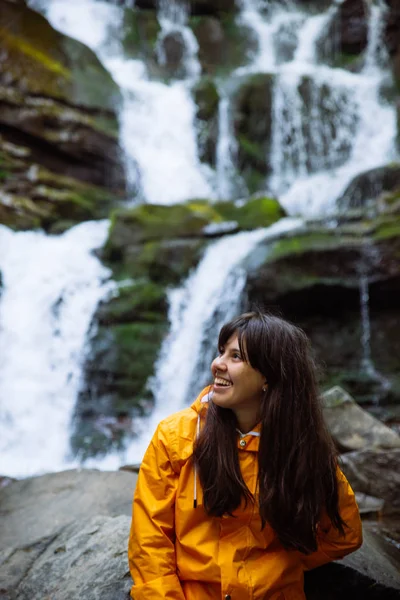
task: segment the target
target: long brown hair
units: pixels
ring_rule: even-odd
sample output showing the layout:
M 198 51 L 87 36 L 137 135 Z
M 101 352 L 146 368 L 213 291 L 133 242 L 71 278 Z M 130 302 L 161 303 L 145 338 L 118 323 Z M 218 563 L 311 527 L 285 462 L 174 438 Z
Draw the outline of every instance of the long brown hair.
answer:
M 224 347 L 233 334 L 237 334 L 241 353 L 249 364 L 265 376 L 268 387 L 261 400 L 259 414 L 261 429 L 258 457 L 258 473 L 259 511 L 263 528 L 267 522 L 274 530 L 285 548 L 310 553 L 317 549 L 316 531 L 323 509 L 327 513 L 333 525 L 343 536 L 345 523 L 339 514 L 336 449 L 324 421 L 316 380 L 316 370 L 308 338 L 302 330 L 282 318 L 258 312 L 244 313 L 221 328 L 218 342 L 219 348 Z M 193 458 L 197 466 L 203 491 L 204 507 L 209 515 L 218 516 L 231 513 L 239 507 L 242 501 L 256 501 L 244 482 L 240 469 L 237 445 L 236 418 L 232 410 L 220 407 L 210 401 L 205 424 L 195 444 Z

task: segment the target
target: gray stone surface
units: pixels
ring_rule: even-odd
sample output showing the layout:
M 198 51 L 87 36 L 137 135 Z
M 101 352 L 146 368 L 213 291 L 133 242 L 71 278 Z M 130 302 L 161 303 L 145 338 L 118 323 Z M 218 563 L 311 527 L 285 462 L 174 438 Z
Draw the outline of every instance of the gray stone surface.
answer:
M 86 520 L 80 520 L 59 530 L 51 536 L 44 538 L 35 544 L 4 552 L 0 556 L 0 578 L 1 583 L 0 599 L 8 600 L 126 600 L 129 596 L 129 591 L 132 584 L 127 562 L 127 545 L 131 518 L 127 516 L 112 517 L 96 516 Z
M 400 515 L 400 449 L 382 450 L 367 449 L 360 451 L 356 451 L 347 453 L 341 456 L 340 464 L 354 491 L 383 499 L 385 502 L 383 509 L 384 514 L 393 516 Z
M 0 490 L 0 550 L 28 545 L 50 535 L 76 520 L 89 519 L 96 515 L 114 516 L 123 515 L 130 516 L 133 494 L 136 483 L 137 474 L 119 471 L 115 472 L 102 472 L 94 470 L 71 470 L 13 482 Z
M 323 394 L 322 398 L 324 405 L 324 416 L 332 435 L 341 451 L 351 451 L 364 449 L 368 447 L 387 448 L 400 448 L 400 436 L 394 431 L 385 425 L 359 406 L 348 393 L 339 386 L 335 386 Z

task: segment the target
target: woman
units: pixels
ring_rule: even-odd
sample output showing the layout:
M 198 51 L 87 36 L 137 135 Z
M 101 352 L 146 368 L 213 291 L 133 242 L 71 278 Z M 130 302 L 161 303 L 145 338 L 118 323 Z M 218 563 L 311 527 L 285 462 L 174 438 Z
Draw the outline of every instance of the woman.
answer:
M 303 331 L 281 318 L 253 312 L 242 315 L 223 326 L 219 336 L 219 354 L 211 366 L 214 384 L 202 391 L 192 406 L 173 415 L 160 423 L 142 462 L 135 494 L 129 550 L 130 569 L 135 583 L 130 594 L 136 600 L 304 600 L 303 572 L 343 556 L 357 549 L 362 543 L 361 523 L 353 492 L 338 466 L 333 444 L 323 419 L 308 340 Z

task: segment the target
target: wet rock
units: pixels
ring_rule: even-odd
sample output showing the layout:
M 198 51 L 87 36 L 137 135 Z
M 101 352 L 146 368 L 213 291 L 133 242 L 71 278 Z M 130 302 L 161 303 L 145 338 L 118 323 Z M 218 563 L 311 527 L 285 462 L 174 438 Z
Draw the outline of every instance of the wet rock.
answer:
M 350 452 L 341 456 L 341 467 L 346 476 L 349 480 L 354 491 L 376 497 L 384 500 L 385 504 L 382 510 L 382 514 L 391 516 L 400 514 L 400 449 L 382 450 L 384 449 L 365 449 L 365 450 Z
M 215 167 L 216 163 L 216 154 L 219 130 L 219 117 L 218 113 L 220 97 L 216 86 L 214 82 L 211 78 L 202 78 L 193 88 L 192 93 L 197 107 L 196 114 L 197 128 L 196 126 L 200 160 Z
M 166 70 L 169 75 L 177 77 L 185 75 L 184 59 L 186 54 L 186 49 L 185 40 L 181 31 L 171 31 L 164 36 L 158 43 L 158 48 L 159 62 Z
M 2 60 L 0 64 L 0 107 L 2 182 L 6 190 L 0 201 L 0 218 L 16 228 L 40 226 L 43 214 L 43 202 L 51 204 L 56 215 L 55 205 L 73 204 L 74 186 L 79 196 L 79 183 L 94 184 L 116 199 L 125 197 L 125 174 L 118 141 L 118 124 L 115 111 L 121 100 L 119 89 L 92 51 L 82 44 L 55 31 L 43 17 L 23 4 L 4 0 L 0 16 L 0 27 L 2 31 Z M 33 164 L 51 174 L 66 176 L 70 179 L 69 185 L 60 184 L 57 189 L 36 186 L 35 193 L 29 186 Z M 22 185 L 17 181 L 16 173 L 24 179 Z M 77 219 L 96 218 L 94 214 L 90 217 L 86 215 Z M 76 187 L 70 180 L 77 180 Z M 13 222 L 13 207 L 16 218 Z
M 367 171 L 356 176 L 346 189 L 338 200 L 337 205 L 340 210 L 346 211 L 350 209 L 369 208 L 378 212 L 391 207 L 400 197 L 400 164 L 394 163 Z M 382 193 L 385 193 L 385 197 L 380 199 Z
M 257 74 L 245 78 L 232 99 L 232 108 L 234 115 L 234 130 L 238 145 L 238 167 L 251 193 L 265 187 L 265 179 L 270 170 L 268 158 L 271 150 L 272 116 L 272 90 L 275 76 L 267 74 Z
M 385 21 L 385 40 L 389 52 L 392 56 L 397 54 L 400 47 L 400 4 L 399 0 L 385 0 L 388 10 Z
M 199 46 L 198 56 L 201 64 L 203 73 L 210 75 L 226 75 L 230 70 L 244 65 L 249 61 L 249 57 L 257 48 L 257 42 L 252 31 L 246 25 L 242 24 L 230 14 L 220 16 L 220 18 L 210 16 L 196 17 L 192 17 L 189 22 Z
M 12 482 L 4 488 L 0 488 L 0 514 L 2 518 L 2 529 L 0 539 L 0 550 L 34 543 L 41 538 L 51 536 L 77 519 L 87 520 L 96 514 L 108 516 L 130 515 L 134 488 L 136 483 L 136 475 L 128 472 L 105 472 L 86 470 L 72 470 L 40 476 Z
M 337 15 L 340 33 L 340 52 L 350 55 L 358 55 L 366 48 L 368 40 L 368 16 L 366 4 L 361 0 L 345 0 L 339 7 Z
M 346 452 L 354 450 L 360 450 L 369 447 L 390 449 L 388 448 L 400 448 L 400 437 L 393 431 L 357 405 L 353 398 L 344 390 L 337 386 L 325 392 L 322 396 L 324 411 L 324 416 L 333 437 L 337 445 L 341 452 Z
M 193 0 L 191 3 L 191 13 L 197 15 L 212 14 L 210 15 L 220 14 L 226 12 L 236 11 L 237 7 L 236 6 L 235 0 Z M 157 8 L 157 4 L 156 0 L 135 0 L 135 6 L 139 8 L 153 10 Z

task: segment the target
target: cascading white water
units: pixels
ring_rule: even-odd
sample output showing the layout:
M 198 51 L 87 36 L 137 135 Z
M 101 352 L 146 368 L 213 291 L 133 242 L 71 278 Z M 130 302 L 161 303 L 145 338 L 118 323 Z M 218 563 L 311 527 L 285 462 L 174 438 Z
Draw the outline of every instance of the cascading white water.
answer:
M 68 463 L 70 419 L 79 388 L 86 336 L 94 312 L 99 301 L 113 289 L 113 283 L 107 282 L 110 273 L 91 252 L 104 245 L 107 234 L 108 221 L 83 223 L 60 236 L 49 237 L 39 232 L 13 232 L 0 225 L 0 270 L 3 280 L 0 301 L 0 474 L 14 476 L 22 476 L 64 468 Z
M 198 154 L 194 124 L 195 120 L 195 106 L 190 91 L 193 76 L 199 73 L 199 65 L 196 57 L 197 47 L 193 34 L 185 24 L 185 12 L 174 2 L 175 11 L 168 11 L 166 3 L 162 5 L 160 21 L 164 32 L 179 29 L 187 43 L 186 62 L 189 79 L 175 82 L 170 85 L 150 80 L 144 63 L 140 60 L 126 59 L 121 47 L 119 33 L 123 28 L 123 7 L 96 0 L 49 0 L 40 3 L 40 7 L 54 28 L 84 43 L 94 50 L 120 87 L 123 95 L 123 105 L 120 116 L 121 128 L 121 143 L 126 155 L 127 169 L 131 184 L 135 185 L 139 169 L 139 186 L 143 199 L 149 202 L 164 204 L 183 201 L 193 197 L 214 197 L 212 186 L 213 174 L 206 166 L 201 165 Z
M 204 335 L 207 330 L 207 324 L 217 309 L 222 310 L 225 320 L 234 316 L 237 311 L 246 279 L 244 271 L 238 270 L 238 266 L 261 240 L 268 238 L 273 239 L 302 225 L 301 219 L 282 219 L 270 227 L 223 237 L 209 247 L 197 268 L 181 287 L 170 292 L 170 332 L 162 347 L 152 384 L 156 405 L 150 419 L 144 423 L 142 433 L 139 439 L 134 441 L 127 451 L 125 458 L 137 462 L 141 457 L 148 444 L 150 436 L 158 422 L 167 415 L 184 407 L 186 401 L 200 390 L 192 391 L 189 387 L 195 372 Z
M 216 152 L 216 181 L 217 195 L 219 199 L 226 200 L 236 196 L 238 193 L 245 192 L 245 186 L 237 172 L 236 166 L 236 159 L 238 147 L 236 138 L 232 135 L 232 129 L 229 97 L 221 85 L 219 90 L 220 96 L 218 115 L 219 128 Z
M 302 148 L 298 148 L 297 169 L 292 169 L 290 176 L 292 183 L 287 190 L 288 177 L 280 177 L 284 162 L 281 157 L 289 152 L 287 145 L 289 138 L 281 133 L 291 127 L 286 120 L 290 112 L 283 109 L 293 96 L 298 96 L 298 82 L 290 74 L 293 70 L 299 74 L 299 65 L 295 61 L 284 66 L 277 80 L 271 156 L 280 161 L 270 180 L 274 191 L 279 195 L 281 203 L 289 214 L 313 217 L 328 215 L 336 210 L 336 201 L 353 178 L 359 173 L 388 163 L 396 157 L 395 141 L 396 121 L 395 109 L 381 100 L 379 93 L 380 85 L 387 74 L 373 65 L 380 66 L 381 54 L 379 50 L 382 44 L 380 39 L 383 5 L 379 4 L 371 11 L 366 65 L 361 73 L 352 73 L 339 69 L 311 63 L 300 72 L 312 78 L 313 85 L 322 90 L 324 95 L 328 89 L 328 105 L 318 111 L 311 107 L 310 118 L 315 111 L 316 120 L 313 124 L 314 144 L 318 135 L 322 147 L 326 149 L 316 173 L 305 172 L 304 163 L 310 155 L 301 156 Z M 287 85 L 287 77 L 292 77 L 291 92 L 287 89 L 282 94 L 282 84 Z M 292 113 L 293 130 L 298 132 L 298 114 Z M 303 44 L 302 37 L 307 30 L 306 25 L 299 33 L 299 45 Z M 345 154 L 342 166 L 335 164 L 345 149 Z M 328 121 L 324 113 L 324 109 L 328 109 Z M 321 19 L 320 25 L 327 26 Z M 307 51 L 308 57 L 313 54 Z

